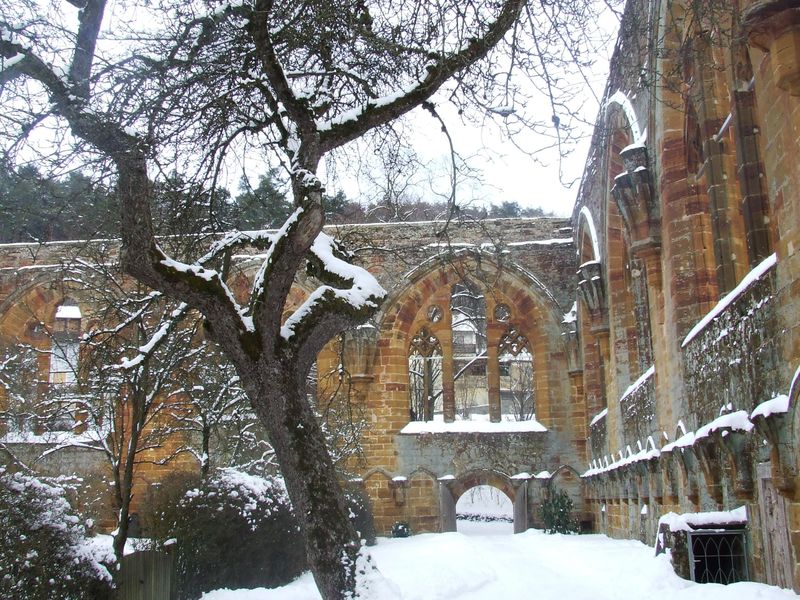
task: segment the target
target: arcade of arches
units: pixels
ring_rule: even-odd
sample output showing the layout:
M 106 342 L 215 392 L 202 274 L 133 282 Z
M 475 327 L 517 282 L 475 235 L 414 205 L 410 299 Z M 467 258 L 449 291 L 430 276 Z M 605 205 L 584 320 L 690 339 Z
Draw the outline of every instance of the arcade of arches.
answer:
M 413 532 L 453 530 L 456 501 L 471 486 L 494 485 L 513 501 L 515 532 L 537 524 L 539 504 L 554 485 L 571 493 L 584 528 L 672 547 L 676 569 L 681 570 L 680 534 L 659 519 L 666 514 L 728 511 L 747 539 L 746 571 L 752 579 L 800 589 L 800 480 L 798 476 L 800 418 L 800 170 L 800 3 L 783 1 L 730 3 L 735 10 L 708 27 L 677 0 L 630 0 L 623 21 L 651 25 L 623 29 L 572 219 L 515 219 L 451 225 L 448 245 L 435 235 L 435 223 L 409 223 L 344 227 L 335 234 L 364 236 L 376 250 L 362 258 L 391 294 L 375 319 L 320 352 L 318 370 L 342 367 L 349 375 L 350 401 L 361 408 L 365 421 L 360 452 L 348 460 L 349 485 L 362 488 L 370 498 L 378 530 L 386 534 L 397 521 L 408 522 Z M 58 270 L 64 256 L 81 252 L 75 245 L 54 243 L 42 247 L 0 246 L 0 341 L 23 340 L 40 349 L 57 340 L 58 348 L 35 357 L 52 386 L 69 382 L 79 333 L 96 311 Z M 42 337 L 38 322 L 60 333 L 52 339 Z M 156 480 L 160 474 L 142 473 L 140 486 Z M 301 281 L 292 297 L 295 303 L 307 293 Z M 248 278 L 245 258 L 234 277 Z

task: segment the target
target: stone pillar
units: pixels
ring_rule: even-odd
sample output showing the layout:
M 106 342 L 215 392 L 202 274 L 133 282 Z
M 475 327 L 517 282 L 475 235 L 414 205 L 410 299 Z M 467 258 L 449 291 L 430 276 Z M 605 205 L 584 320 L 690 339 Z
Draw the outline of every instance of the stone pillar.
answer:
M 487 363 L 486 367 L 488 391 L 488 396 L 489 416 L 491 422 L 500 422 L 501 418 L 500 384 L 499 363 L 499 352 L 500 330 L 494 322 L 490 322 L 487 327 Z
M 440 530 L 442 533 L 449 532 L 453 532 L 457 531 L 456 516 L 456 503 L 450 490 L 449 485 L 449 481 L 443 481 L 439 480 L 439 487 L 440 519 L 441 519 Z
M 528 528 L 528 507 L 527 494 L 528 480 L 520 480 L 515 489 L 515 497 L 513 503 L 514 534 L 525 532 Z
M 600 383 L 604 397 L 606 398 L 606 407 L 609 408 L 606 418 L 606 433 L 607 445 L 609 452 L 613 452 L 615 445 L 620 444 L 620 439 L 618 435 L 617 436 L 619 425 L 616 411 L 612 411 L 608 401 L 609 397 L 608 384 L 609 382 L 606 374 L 610 364 L 610 332 L 607 326 L 592 330 L 597 342 L 600 359 L 600 375 L 601 379 Z
M 453 347 L 452 328 L 447 327 L 440 330 L 441 334 L 439 338 L 442 349 L 442 385 L 443 407 L 444 422 L 453 422 L 455 418 L 454 366 L 453 361 Z
M 570 384 L 570 397 L 572 401 L 572 413 L 571 417 L 575 426 L 573 430 L 576 432 L 575 438 L 575 443 L 577 447 L 579 460 L 584 463 L 588 462 L 588 452 L 589 419 L 593 416 L 588 413 L 584 393 L 583 369 L 571 369 L 568 373 Z

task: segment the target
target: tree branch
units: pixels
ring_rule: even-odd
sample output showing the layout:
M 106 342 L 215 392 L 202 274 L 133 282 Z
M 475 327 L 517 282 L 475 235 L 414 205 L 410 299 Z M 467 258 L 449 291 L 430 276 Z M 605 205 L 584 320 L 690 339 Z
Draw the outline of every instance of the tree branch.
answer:
M 485 35 L 481 38 L 472 38 L 467 45 L 458 52 L 437 59 L 426 65 L 427 73 L 426 77 L 416 85 L 404 93 L 369 102 L 361 108 L 361 112 L 356 116 L 340 122 L 331 121 L 320 125 L 320 146 L 323 154 L 358 138 L 370 130 L 383 125 L 405 114 L 428 99 L 447 81 L 485 56 L 504 36 L 518 18 L 522 9 L 526 4 L 526 0 L 506 0 L 495 22 L 490 25 Z

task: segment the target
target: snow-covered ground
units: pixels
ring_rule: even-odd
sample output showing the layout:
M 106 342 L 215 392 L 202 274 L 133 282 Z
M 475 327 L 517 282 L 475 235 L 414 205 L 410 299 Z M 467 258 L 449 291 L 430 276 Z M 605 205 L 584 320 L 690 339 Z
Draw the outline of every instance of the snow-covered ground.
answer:
M 423 534 L 403 539 L 381 539 L 371 551 L 381 573 L 397 591 L 395 598 L 406 600 L 474 600 L 530 598 L 568 600 L 770 600 L 797 598 L 793 592 L 755 583 L 740 583 L 727 586 L 712 584 L 699 585 L 682 579 L 675 575 L 666 556 L 655 557 L 653 549 L 636 541 L 613 540 L 603 535 L 566 536 L 545 534 L 534 529 L 518 535 L 509 534 L 509 524 L 500 522 L 482 523 L 461 521 L 458 533 Z M 272 590 L 218 590 L 204 595 L 202 600 L 311 600 L 319 597 L 310 574 L 306 574 L 287 586 Z M 381 594 L 376 600 L 393 597 Z

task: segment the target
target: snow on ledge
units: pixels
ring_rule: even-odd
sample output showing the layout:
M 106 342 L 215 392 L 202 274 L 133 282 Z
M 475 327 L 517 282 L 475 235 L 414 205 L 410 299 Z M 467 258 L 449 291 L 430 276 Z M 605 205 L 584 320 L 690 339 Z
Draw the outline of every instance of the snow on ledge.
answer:
M 605 418 L 606 418 L 608 412 L 608 408 L 605 408 L 593 417 L 590 423 L 590 427 L 593 426 L 600 421 Z
M 620 398 L 620 403 L 636 391 L 649 379 L 655 374 L 654 365 L 651 365 L 636 381 L 627 388 Z
M 750 416 L 751 420 L 761 416 L 766 418 L 773 414 L 779 414 L 788 412 L 789 408 L 789 396 L 782 394 L 759 404 L 753 411 Z
M 648 446 L 635 453 L 631 451 L 630 446 L 627 447 L 627 455 L 621 457 L 617 460 L 605 465 L 593 461 L 594 465 L 581 475 L 581 477 L 589 477 L 618 469 L 618 468 L 639 462 L 654 459 L 659 457 L 662 452 L 649 444 Z
M 738 411 L 722 415 L 709 423 L 699 428 L 696 432 L 694 437 L 695 441 L 709 436 L 715 431 L 722 429 L 728 429 L 749 432 L 755 427 L 749 419 L 748 411 L 740 410 Z
M 682 531 L 692 531 L 696 529 L 711 526 L 734 525 L 743 525 L 748 522 L 746 509 L 745 505 L 730 511 L 718 511 L 695 513 L 689 513 L 679 514 L 672 512 L 667 513 L 659 519 L 659 528 L 662 523 L 667 525 L 671 532 Z
M 730 292 L 722 298 L 712 310 L 704 316 L 687 335 L 680 346 L 685 347 L 733 302 L 777 264 L 777 255 L 774 253 L 765 259 L 745 276 L 741 282 Z
M 661 450 L 662 453 L 670 452 L 676 449 L 678 449 L 692 446 L 695 441 L 695 432 L 687 432 L 679 438 L 674 441 L 663 446 Z
M 400 434 L 426 434 L 449 433 L 510 433 L 533 432 L 546 432 L 547 428 L 534 419 L 524 421 L 503 421 L 499 422 L 479 421 L 457 421 L 449 423 L 440 421 L 417 421 L 411 422 L 400 430 Z
M 608 472 L 636 462 L 657 458 L 662 454 L 693 446 L 697 441 L 708 437 L 716 431 L 722 430 L 722 435 L 727 435 L 728 430 L 749 433 L 755 428 L 753 421 L 758 417 L 769 417 L 774 414 L 782 414 L 788 412 L 790 403 L 789 396 L 781 394 L 771 399 L 763 402 L 750 413 L 741 410 L 721 415 L 712 421 L 700 427 L 695 431 L 685 432 L 678 439 L 664 445 L 660 450 L 655 448 L 655 444 L 650 437 L 645 448 L 633 453 L 628 445 L 626 454 L 620 452 L 618 460 L 596 459 L 591 462 L 590 467 L 581 477 L 589 477 Z M 592 424 L 606 415 L 604 410 L 593 419 Z M 683 429 L 682 425 L 679 421 L 679 426 Z
M 566 245 L 574 243 L 574 239 L 571 237 L 566 238 L 556 238 L 541 240 L 530 240 L 526 241 L 510 242 L 505 245 L 508 247 L 540 246 L 562 245 Z
M 621 90 L 617 90 L 607 101 L 605 107 L 606 112 L 613 104 L 618 105 L 623 110 L 631 130 L 632 135 L 634 139 L 634 144 L 643 144 L 646 138 L 641 130 L 635 110 L 628 96 Z
M 55 319 L 81 319 L 82 315 L 79 306 L 75 305 L 59 305 L 56 311 Z

